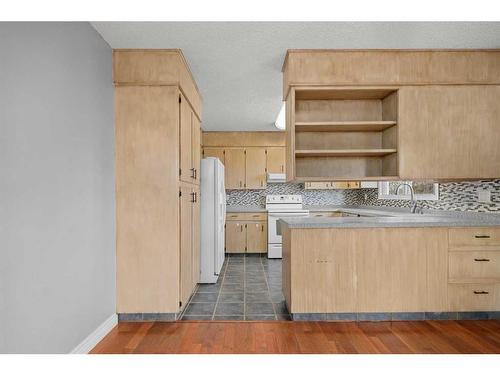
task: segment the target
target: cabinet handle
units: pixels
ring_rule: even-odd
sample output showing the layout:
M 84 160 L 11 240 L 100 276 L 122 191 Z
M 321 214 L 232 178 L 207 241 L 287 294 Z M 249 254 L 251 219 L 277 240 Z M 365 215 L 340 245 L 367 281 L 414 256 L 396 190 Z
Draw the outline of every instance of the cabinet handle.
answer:
M 194 193 L 195 201 L 196 203 L 197 201 L 197 192 Z
M 243 225 L 241 225 L 241 227 L 239 228 L 241 228 L 240 232 L 243 232 Z
M 197 179 L 197 170 L 195 167 L 194 172 L 194 179 Z
M 477 295 L 481 295 L 488 294 L 490 293 L 486 291 L 475 291 L 475 289 L 473 293 Z
M 194 192 L 191 193 L 192 198 L 191 202 L 194 203 L 196 202 L 196 193 Z
M 479 262 L 489 262 L 490 260 L 491 259 L 483 258 L 474 258 L 474 261 Z
M 194 179 L 195 177 L 195 168 L 191 168 L 190 170 L 191 172 L 191 176 L 190 177 Z
M 281 167 L 281 172 L 284 172 L 284 166 L 283 165 L 279 166 Z
M 261 232 L 264 232 L 264 225 L 261 225 Z
M 475 235 L 475 238 L 479 239 L 490 238 L 490 236 L 488 235 Z

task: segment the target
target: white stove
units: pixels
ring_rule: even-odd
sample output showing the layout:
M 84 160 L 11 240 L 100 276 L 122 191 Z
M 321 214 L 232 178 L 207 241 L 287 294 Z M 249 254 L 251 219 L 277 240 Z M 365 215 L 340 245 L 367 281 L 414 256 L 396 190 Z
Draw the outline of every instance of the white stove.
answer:
M 309 215 L 309 211 L 303 209 L 303 201 L 301 195 L 268 195 L 266 198 L 266 209 L 268 213 L 268 258 L 282 258 L 282 237 L 277 232 L 277 222 L 280 218 L 289 217 L 303 217 Z

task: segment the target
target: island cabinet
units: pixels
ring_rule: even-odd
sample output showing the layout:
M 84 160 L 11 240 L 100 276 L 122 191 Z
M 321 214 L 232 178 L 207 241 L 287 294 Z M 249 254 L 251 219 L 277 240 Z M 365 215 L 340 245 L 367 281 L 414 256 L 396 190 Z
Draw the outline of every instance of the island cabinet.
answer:
M 291 313 L 322 313 L 447 311 L 447 230 L 430 228 L 376 228 L 368 229 L 285 229 L 283 239 L 283 282 L 285 298 Z M 407 241 L 413 237 L 416 241 Z
M 133 314 L 134 320 L 139 316 L 156 319 L 176 319 L 194 290 L 199 277 L 200 225 L 199 202 L 199 170 L 201 146 L 201 98 L 188 66 L 180 50 L 113 50 L 113 72 L 115 87 L 116 180 L 116 222 L 117 310 L 120 318 L 123 314 Z
M 283 68 L 283 98 L 286 103 L 286 142 L 287 180 L 301 182 L 362 180 L 367 181 L 407 179 L 451 180 L 500 178 L 500 54 L 500 50 L 411 51 L 407 50 L 382 51 L 289 50 Z
M 474 228 L 300 228 L 285 228 L 283 230 L 283 292 L 291 314 L 350 313 L 473 312 L 500 311 L 500 227 Z

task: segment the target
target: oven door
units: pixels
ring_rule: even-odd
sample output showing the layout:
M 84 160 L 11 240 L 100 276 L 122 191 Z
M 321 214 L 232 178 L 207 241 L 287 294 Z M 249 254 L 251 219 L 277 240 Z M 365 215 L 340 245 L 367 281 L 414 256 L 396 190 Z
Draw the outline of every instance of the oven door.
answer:
M 282 244 L 282 239 L 281 235 L 278 235 L 277 230 L 277 222 L 280 218 L 293 217 L 305 217 L 309 216 L 309 211 L 302 211 L 298 212 L 268 212 L 268 244 Z

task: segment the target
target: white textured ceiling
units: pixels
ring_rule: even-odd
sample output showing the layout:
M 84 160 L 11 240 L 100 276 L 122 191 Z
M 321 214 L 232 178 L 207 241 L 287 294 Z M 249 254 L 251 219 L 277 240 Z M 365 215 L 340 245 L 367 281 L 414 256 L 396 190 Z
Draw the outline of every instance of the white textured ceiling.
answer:
M 203 97 L 203 130 L 276 130 L 273 125 L 281 106 L 282 64 L 287 48 L 337 48 L 354 49 L 379 48 L 500 48 L 500 22 L 490 23 L 456 23 L 446 22 L 432 23 L 426 22 L 406 23 L 375 22 L 194 22 L 96 22 L 91 23 L 112 48 L 180 48 L 185 55 Z

